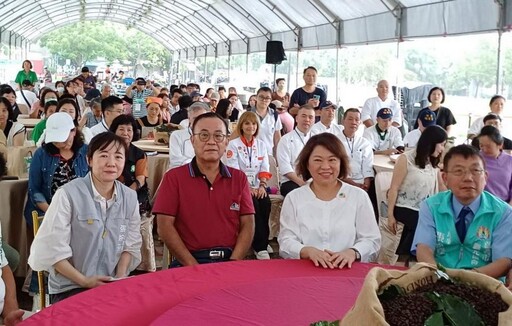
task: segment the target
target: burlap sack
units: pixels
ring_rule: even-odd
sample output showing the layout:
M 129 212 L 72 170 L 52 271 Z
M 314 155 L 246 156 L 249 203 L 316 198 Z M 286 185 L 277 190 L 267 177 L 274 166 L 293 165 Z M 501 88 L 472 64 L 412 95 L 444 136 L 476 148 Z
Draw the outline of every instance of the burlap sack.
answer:
M 33 154 L 36 150 L 36 146 L 31 146 L 27 147 L 23 146 L 11 146 L 6 149 L 8 150 L 7 157 L 7 167 L 9 176 L 17 176 L 20 178 L 28 178 L 28 171 L 30 166 L 31 160 Z
M 428 264 L 419 263 L 407 271 L 389 270 L 378 267 L 372 269 L 366 277 L 362 288 L 354 305 L 341 321 L 341 326 L 367 325 L 378 326 L 389 325 L 385 320 L 383 308 L 377 296 L 378 292 L 390 285 L 400 285 L 407 293 L 418 287 L 437 281 L 438 278 L 435 273 L 436 267 Z M 502 283 L 488 276 L 474 272 L 463 270 L 454 270 L 448 269 L 447 274 L 452 278 L 456 278 L 463 282 L 471 283 L 473 285 L 500 294 L 503 301 L 512 306 L 512 294 Z M 499 326 L 505 326 L 512 325 L 512 307 L 507 310 L 499 314 Z
M 141 232 L 142 238 L 141 257 L 142 259 L 140 264 L 137 268 L 137 270 L 152 272 L 156 271 L 156 264 L 154 244 L 153 233 L 153 223 L 154 215 L 148 212 L 149 213 L 141 214 Z
M 377 262 L 380 264 L 395 265 L 399 257 L 396 253 L 395 253 L 399 245 L 404 226 L 401 222 L 397 222 L 396 230 L 396 234 L 394 234 L 388 225 L 388 217 L 379 216 L 379 227 L 381 235 L 381 248 L 378 255 Z

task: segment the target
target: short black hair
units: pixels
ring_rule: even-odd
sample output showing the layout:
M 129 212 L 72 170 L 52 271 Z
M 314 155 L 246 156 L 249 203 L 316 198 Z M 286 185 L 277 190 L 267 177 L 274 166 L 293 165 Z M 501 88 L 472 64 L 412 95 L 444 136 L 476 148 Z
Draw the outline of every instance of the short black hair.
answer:
M 2 97 L 7 94 L 14 94 L 16 97 L 16 93 L 15 91 L 11 86 L 7 84 L 4 84 L 0 86 L 0 97 Z
M 492 120 L 499 120 L 500 122 L 502 121 L 501 117 L 496 114 L 492 113 L 490 113 L 486 115 L 483 119 L 483 121 L 484 125 L 487 121 Z
M 492 98 L 490 99 L 489 106 L 491 106 L 496 100 L 501 99 L 505 101 L 506 101 L 505 97 L 504 97 L 501 95 L 496 95 L 492 96 Z
M 58 81 L 56 81 L 54 85 L 55 85 L 55 88 L 59 87 L 57 86 L 59 85 L 63 85 L 61 86 L 65 87 L 65 85 L 64 81 L 60 80 Z
M 58 91 L 55 91 L 50 88 L 46 88 L 41 92 L 40 97 L 39 104 L 42 108 L 43 107 L 45 106 L 45 96 L 49 93 L 53 93 L 56 95 L 57 101 L 59 100 L 59 96 L 57 92 Z
M 479 140 L 481 136 L 486 136 L 497 145 L 503 145 L 504 143 L 504 138 L 501 134 L 499 130 L 495 127 L 491 125 L 487 125 L 489 126 L 484 126 L 481 130 L 479 135 L 478 136 Z
M 313 70 L 318 73 L 317 69 L 313 66 L 309 66 L 307 67 L 303 70 L 303 74 L 305 74 L 307 70 L 311 69 L 312 70 Z
M 444 103 L 445 99 L 445 94 L 444 90 L 440 87 L 436 87 L 438 86 L 434 87 L 430 90 L 427 98 L 429 102 L 431 102 L 430 98 L 433 92 L 437 90 L 439 90 L 441 92 L 442 96 L 441 104 Z
M 447 172 L 449 160 L 450 161 L 454 156 L 461 156 L 467 159 L 471 157 L 478 157 L 481 161 L 484 167 L 486 166 L 485 161 L 481 155 L 480 151 L 475 147 L 470 145 L 462 144 L 463 145 L 458 145 L 451 148 L 447 153 L 444 158 L 443 163 L 443 170 Z
M 184 95 L 180 97 L 178 101 L 180 109 L 187 109 L 193 102 L 193 98 L 188 95 Z
M 272 91 L 269 87 L 263 86 L 265 87 L 261 87 L 257 90 L 256 95 L 260 93 L 261 92 L 268 92 L 272 93 Z
M 106 113 L 104 112 L 113 109 L 114 105 L 119 104 L 123 105 L 123 101 L 119 97 L 112 95 L 102 99 L 101 104 L 102 113 Z
M 0 103 L 5 105 L 8 112 L 8 120 L 13 120 L 14 114 L 12 106 L 8 99 L 4 97 L 0 97 Z
M 112 144 L 117 144 L 118 148 L 122 147 L 125 151 L 125 159 L 128 154 L 128 147 L 125 142 L 123 138 L 111 132 L 102 132 L 93 137 L 90 142 L 88 146 L 87 158 L 90 160 L 92 159 L 94 153 L 99 150 L 104 150 L 108 148 Z
M 73 120 L 75 126 L 78 126 L 78 117 L 80 112 L 79 107 L 76 101 L 73 97 L 69 98 L 70 97 L 66 97 L 62 96 L 58 103 L 56 112 L 59 112 L 63 105 L 68 104 L 70 104 L 74 106 L 75 110 L 75 117 Z
M 359 113 L 357 114 L 361 115 L 361 111 L 360 113 L 359 109 L 355 108 L 350 108 L 346 110 L 345 111 L 343 115 L 343 120 L 345 120 L 348 115 L 348 113 L 354 112 L 352 113 Z
M 225 87 L 223 86 L 219 86 L 218 89 L 218 91 L 222 91 L 220 90 L 226 91 Z
M 133 137 L 132 141 L 136 141 L 139 140 L 138 126 L 133 116 L 129 115 L 121 114 L 113 120 L 109 128 L 110 131 L 114 133 L 116 132 L 119 126 L 124 125 L 131 125 L 133 129 Z
M 46 103 L 45 102 L 44 109 L 44 113 L 46 117 L 47 113 L 47 112 L 50 106 L 55 106 L 57 109 L 58 103 L 58 102 L 51 101 Z
M 202 114 L 195 118 L 193 123 L 192 126 L 192 133 L 194 133 L 195 126 L 196 126 L 198 122 L 204 119 L 211 118 L 213 118 L 218 119 L 222 121 L 224 126 L 225 126 L 225 131 L 227 135 L 228 133 L 228 125 L 226 121 L 221 116 L 214 112 L 207 112 L 203 114 Z
M 175 87 L 177 88 L 171 89 L 171 97 L 174 96 L 175 93 L 180 93 L 178 94 L 183 95 L 183 91 L 179 88 Z
M 285 81 L 285 78 L 277 78 L 275 81 L 276 85 L 277 84 L 281 81 Z

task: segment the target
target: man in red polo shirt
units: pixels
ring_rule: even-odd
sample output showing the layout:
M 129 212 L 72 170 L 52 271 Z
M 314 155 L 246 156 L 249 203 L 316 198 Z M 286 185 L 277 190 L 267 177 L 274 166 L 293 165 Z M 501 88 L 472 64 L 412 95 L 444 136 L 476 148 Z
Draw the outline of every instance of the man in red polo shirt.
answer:
M 183 266 L 222 261 L 243 259 L 251 245 L 254 232 L 254 209 L 247 178 L 242 171 L 225 166 L 220 160 L 228 144 L 227 125 L 217 114 L 209 112 L 199 116 L 193 122 L 191 140 L 195 153 L 193 160 L 188 164 L 168 171 L 164 176 L 153 207 L 153 213 L 157 215 L 159 234 L 176 259 L 170 266 Z

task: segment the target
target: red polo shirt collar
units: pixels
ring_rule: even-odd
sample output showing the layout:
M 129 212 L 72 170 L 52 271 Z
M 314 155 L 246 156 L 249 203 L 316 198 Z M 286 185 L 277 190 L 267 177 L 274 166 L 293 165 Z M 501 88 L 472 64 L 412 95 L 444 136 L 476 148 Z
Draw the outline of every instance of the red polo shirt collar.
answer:
M 191 177 L 201 177 L 205 176 L 200 170 L 198 166 L 196 161 L 196 157 L 195 156 L 189 164 L 189 172 Z M 231 174 L 226 166 L 220 160 L 219 165 L 220 171 L 220 175 L 225 178 L 231 178 Z

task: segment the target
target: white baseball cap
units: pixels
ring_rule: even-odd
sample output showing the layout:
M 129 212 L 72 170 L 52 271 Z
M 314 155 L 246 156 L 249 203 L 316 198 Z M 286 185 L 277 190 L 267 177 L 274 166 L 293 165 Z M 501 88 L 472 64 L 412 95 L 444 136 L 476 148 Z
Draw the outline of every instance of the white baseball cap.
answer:
M 45 143 L 56 142 L 63 142 L 67 140 L 69 136 L 70 131 L 75 128 L 73 120 L 69 114 L 65 112 L 56 112 L 49 117 L 46 124 L 45 134 Z

